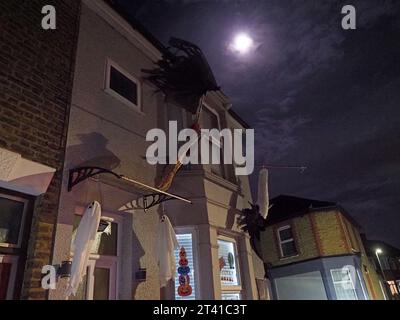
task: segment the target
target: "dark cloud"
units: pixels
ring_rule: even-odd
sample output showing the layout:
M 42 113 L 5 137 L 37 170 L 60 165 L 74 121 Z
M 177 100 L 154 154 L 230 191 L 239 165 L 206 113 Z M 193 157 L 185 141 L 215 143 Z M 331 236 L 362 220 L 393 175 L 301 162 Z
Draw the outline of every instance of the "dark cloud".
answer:
M 357 30 L 342 30 L 341 25 L 341 7 L 349 3 L 342 1 L 283 0 L 213 1 L 178 0 L 158 1 L 135 1 L 121 0 L 136 17 L 165 43 L 171 35 L 193 41 L 203 49 L 224 91 L 231 99 L 235 108 L 256 130 L 256 153 L 258 162 L 291 165 L 306 165 L 309 169 L 302 174 L 292 170 L 271 170 L 271 191 L 273 195 L 290 194 L 340 202 L 360 222 L 371 237 L 384 239 L 400 247 L 400 219 L 399 215 L 400 191 L 400 0 L 351 0 L 357 11 Z M 249 55 L 239 56 L 229 50 L 229 42 L 238 31 L 248 32 L 254 39 L 257 49 Z

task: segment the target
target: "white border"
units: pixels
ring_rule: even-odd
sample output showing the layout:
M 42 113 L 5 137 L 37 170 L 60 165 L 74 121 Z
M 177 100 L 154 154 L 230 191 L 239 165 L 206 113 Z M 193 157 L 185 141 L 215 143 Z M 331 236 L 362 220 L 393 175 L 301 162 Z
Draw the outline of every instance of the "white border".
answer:
M 29 200 L 19 197 L 17 197 L 1 193 L 0 194 L 0 198 L 3 198 L 23 203 L 24 205 L 19 232 L 18 236 L 18 240 L 17 244 L 5 243 L 1 243 L 0 241 L 0 247 L 11 248 L 21 248 L 22 240 L 24 231 L 25 221 L 27 213 L 28 205 Z
M 125 70 L 112 60 L 110 58 L 106 58 L 105 80 L 104 87 L 104 91 L 111 96 L 126 105 L 132 108 L 139 113 L 143 115 L 142 106 L 142 85 L 139 79 L 135 77 Z M 137 88 L 137 104 L 135 104 L 124 97 L 115 91 L 110 87 L 110 73 L 111 67 L 112 67 L 122 74 L 127 78 L 136 84 Z

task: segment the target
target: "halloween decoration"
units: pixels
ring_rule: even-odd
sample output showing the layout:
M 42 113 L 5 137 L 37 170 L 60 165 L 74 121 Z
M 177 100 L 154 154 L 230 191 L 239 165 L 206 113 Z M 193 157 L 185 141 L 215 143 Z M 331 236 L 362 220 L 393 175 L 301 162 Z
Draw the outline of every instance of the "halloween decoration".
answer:
M 260 258 L 262 258 L 261 251 L 259 247 L 260 241 L 260 232 L 265 230 L 265 224 L 266 220 L 262 216 L 260 213 L 259 206 L 250 203 L 251 208 L 247 208 L 242 210 L 241 214 L 238 219 L 238 223 L 242 230 L 249 233 L 250 237 L 250 242 L 253 249 Z
M 81 282 L 83 277 L 86 273 L 90 252 L 94 242 L 96 239 L 97 231 L 99 227 L 101 214 L 101 206 L 96 200 L 88 206 L 81 220 L 76 232 L 76 236 L 73 243 L 72 248 L 74 252 L 74 255 L 71 268 L 71 278 L 66 293 L 67 298 L 72 294 L 76 295 L 78 287 Z
M 176 271 L 176 264 L 174 252 L 179 246 L 174 229 L 169 219 L 166 215 L 163 215 L 160 220 L 158 226 L 156 247 L 158 266 L 159 264 L 159 273 L 160 287 L 166 286 L 169 280 L 174 279 Z
M 157 62 L 157 68 L 150 70 L 143 70 L 147 75 L 146 79 L 158 88 L 158 90 L 164 93 L 166 101 L 177 105 L 194 114 L 198 112 L 199 99 L 209 91 L 216 91 L 220 89 L 217 85 L 215 78 L 210 67 L 201 50 L 195 45 L 187 41 L 175 38 L 169 39 L 169 49 L 163 54 L 163 59 Z
M 190 296 L 192 293 L 192 288 L 190 285 L 190 278 L 189 274 L 190 272 L 190 268 L 188 265 L 188 261 L 186 257 L 186 252 L 184 247 L 181 247 L 179 254 L 179 263 L 180 267 L 178 268 L 179 278 L 179 286 L 177 290 L 178 295 L 182 297 Z
M 164 52 L 162 60 L 158 61 L 156 69 L 142 71 L 148 75 L 144 78 L 158 88 L 157 91 L 164 93 L 165 101 L 181 107 L 191 113 L 197 116 L 191 128 L 200 133 L 199 119 L 203 104 L 204 97 L 211 91 L 217 91 L 221 89 L 217 84 L 215 78 L 209 65 L 201 50 L 195 45 L 187 41 L 175 38 L 169 39 L 169 47 Z M 182 166 L 182 159 L 176 159 L 177 163 L 166 168 L 165 173 L 158 185 L 159 190 L 167 191 L 172 184 L 174 178 Z M 182 158 L 186 155 L 182 153 Z

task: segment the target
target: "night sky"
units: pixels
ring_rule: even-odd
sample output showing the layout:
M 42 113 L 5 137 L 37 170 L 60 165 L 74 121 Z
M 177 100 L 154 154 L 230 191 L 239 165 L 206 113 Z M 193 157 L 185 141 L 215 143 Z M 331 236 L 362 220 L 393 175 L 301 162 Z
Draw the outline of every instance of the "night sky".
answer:
M 353 215 L 371 239 L 382 239 L 400 248 L 400 1 L 370 0 L 357 1 L 241 0 L 182 0 L 146 1 L 118 0 L 123 6 L 165 45 L 171 35 L 194 42 L 203 50 L 223 91 L 229 96 L 235 109 L 256 131 L 256 160 L 258 164 L 308 166 L 304 173 L 294 170 L 275 169 L 270 171 L 270 196 L 285 194 L 337 202 Z M 255 40 L 256 48 L 244 56 L 229 50 L 229 44 L 237 32 L 246 32 Z M 357 30 L 342 30 L 341 25 L 341 7 L 347 4 L 355 5 L 357 12 Z

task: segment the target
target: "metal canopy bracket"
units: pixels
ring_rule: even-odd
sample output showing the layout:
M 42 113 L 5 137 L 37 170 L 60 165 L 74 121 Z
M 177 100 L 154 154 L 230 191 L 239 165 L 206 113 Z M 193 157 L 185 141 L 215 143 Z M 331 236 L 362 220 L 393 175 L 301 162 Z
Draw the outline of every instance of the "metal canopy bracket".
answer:
M 149 186 L 145 184 L 119 174 L 107 169 L 99 167 L 78 167 L 69 170 L 68 189 L 69 192 L 78 184 L 92 177 L 96 176 L 100 174 L 110 174 L 117 178 L 117 179 L 121 179 L 141 187 L 142 189 L 152 191 L 154 192 L 148 194 L 144 194 L 142 197 L 143 209 L 146 211 L 152 207 L 160 204 L 167 201 L 174 200 L 179 200 L 188 203 L 192 204 L 193 203 L 189 200 L 180 196 L 160 190 L 154 187 Z

